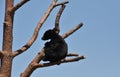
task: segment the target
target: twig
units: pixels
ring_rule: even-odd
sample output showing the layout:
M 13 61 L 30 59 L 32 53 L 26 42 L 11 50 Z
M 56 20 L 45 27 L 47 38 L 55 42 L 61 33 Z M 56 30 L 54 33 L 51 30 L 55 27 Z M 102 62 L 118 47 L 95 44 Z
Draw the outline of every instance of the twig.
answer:
M 86 58 L 84 57 L 86 56 L 81 56 L 73 58 L 63 59 L 57 62 L 49 63 L 38 64 L 34 65 L 38 68 L 42 67 L 46 67 L 56 65 L 58 65 L 62 63 L 65 63 L 78 61 Z
M 82 22 L 76 26 L 72 29 L 66 33 L 61 36 L 64 38 L 66 38 L 77 30 L 83 26 L 83 23 Z
M 20 2 L 14 6 L 11 10 L 11 12 L 14 12 L 27 2 L 31 0 L 21 0 L 21 2 Z
M 69 1 L 63 1 L 65 2 L 57 3 L 55 6 L 55 7 L 61 5 L 63 5 L 69 3 Z
M 54 31 L 55 29 L 56 33 L 59 33 L 60 32 L 59 21 L 60 23 L 60 18 L 62 14 L 64 9 L 65 9 L 65 5 L 63 4 L 60 9 L 58 13 L 57 14 L 55 22 L 55 26 Z

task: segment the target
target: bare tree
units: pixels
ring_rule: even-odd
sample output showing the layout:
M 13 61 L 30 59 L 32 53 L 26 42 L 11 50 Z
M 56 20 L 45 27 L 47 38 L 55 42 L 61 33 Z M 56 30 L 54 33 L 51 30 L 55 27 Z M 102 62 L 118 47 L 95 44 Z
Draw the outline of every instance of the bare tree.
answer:
M 49 7 L 42 18 L 41 19 L 37 25 L 32 36 L 28 42 L 20 48 L 18 50 L 14 51 L 12 50 L 13 36 L 13 21 L 15 12 L 22 6 L 30 0 L 21 0 L 18 4 L 14 5 L 14 0 L 5 0 L 5 6 L 6 4 L 5 11 L 5 15 L 4 22 L 3 27 L 4 25 L 3 34 L 3 39 L 2 50 L 0 50 L 0 57 L 1 61 L 0 72 L 0 77 L 11 77 L 12 63 L 13 59 L 24 52 L 31 47 L 36 40 L 41 27 L 42 27 L 43 24 L 49 16 L 51 12 L 55 7 L 60 6 L 61 6 L 61 7 L 56 17 L 55 23 L 55 27 L 53 29 L 57 32 L 55 33 L 59 33 L 60 32 L 59 23 L 60 18 L 63 11 L 66 6 L 67 3 L 69 3 L 69 1 L 65 1 L 60 3 L 56 2 L 59 0 L 52 0 L 52 1 Z M 82 59 L 85 59 L 85 56 L 80 56 L 79 54 L 75 53 L 70 53 L 66 56 L 69 56 L 69 58 L 66 58 L 56 62 L 50 63 L 51 62 L 47 63 L 41 63 L 41 61 L 45 54 L 44 51 L 45 51 L 44 48 L 42 48 L 29 64 L 26 68 L 21 74 L 20 77 L 30 77 L 30 76 L 34 70 L 35 71 L 38 68 L 46 67 L 56 65 L 58 64 L 71 62 L 78 61 Z M 69 31 L 62 35 L 63 39 L 67 38 L 70 35 L 77 30 L 82 27 L 83 23 L 82 22 Z M 73 57 L 70 56 L 75 56 Z

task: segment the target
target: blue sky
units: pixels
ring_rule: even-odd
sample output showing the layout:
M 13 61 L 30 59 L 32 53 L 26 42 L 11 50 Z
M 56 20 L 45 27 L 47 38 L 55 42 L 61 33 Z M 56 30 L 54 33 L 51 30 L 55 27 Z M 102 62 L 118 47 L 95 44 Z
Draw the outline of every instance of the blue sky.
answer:
M 120 66 L 119 68 L 120 62 L 120 34 L 119 36 L 120 30 L 120 0 L 69 0 L 70 2 L 65 9 L 65 10 L 61 18 L 60 25 L 61 30 L 60 34 L 62 34 L 68 31 L 81 22 L 83 22 L 84 26 L 79 30 L 67 38 L 65 39 L 68 44 L 69 48 L 69 52 L 75 52 L 86 56 L 86 59 L 78 62 L 70 63 L 66 64 L 62 64 L 59 66 L 55 66 L 44 68 L 38 69 L 33 73 L 31 77 L 83 77 L 120 77 Z M 14 35 L 13 50 L 15 50 L 19 48 L 25 44 L 30 38 L 36 26 L 40 19 L 44 14 L 50 4 L 52 0 L 49 1 L 45 0 L 31 0 L 26 4 L 18 10 L 17 10 L 15 14 L 14 25 Z M 38 52 L 43 46 L 45 42 L 41 40 L 42 34 L 47 30 L 54 27 L 54 21 L 59 7 L 55 9 L 54 9 L 51 14 L 47 20 L 43 25 L 43 26 L 40 31 L 39 34 L 38 38 L 31 48 L 24 53 L 15 58 L 13 62 L 13 66 L 12 77 L 18 77 L 18 76 L 26 67 L 30 62 L 36 55 Z M 1 24 L 0 31 L 0 51 L 2 47 L 2 32 L 4 16 L 4 0 L 0 0 L 0 26 Z M 16 3 L 20 0 L 15 0 L 15 4 Z M 58 0 L 61 1 L 63 0 Z

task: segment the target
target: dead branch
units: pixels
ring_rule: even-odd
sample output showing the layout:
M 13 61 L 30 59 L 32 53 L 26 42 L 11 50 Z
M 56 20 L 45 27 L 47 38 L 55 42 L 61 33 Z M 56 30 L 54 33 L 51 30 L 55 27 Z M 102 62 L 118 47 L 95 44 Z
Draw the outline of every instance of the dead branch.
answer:
M 11 12 L 14 12 L 27 2 L 31 0 L 21 0 L 19 3 L 14 6 L 11 10 Z
M 38 64 L 39 64 L 39 63 L 42 59 L 45 54 L 44 53 L 45 49 L 44 51 L 44 47 L 36 56 L 31 62 L 28 66 L 23 73 L 22 72 L 20 77 L 30 77 L 30 76 L 32 73 L 36 68 L 36 66 L 34 65 Z
M 65 5 L 63 4 L 60 9 L 59 12 L 58 12 L 56 17 L 54 31 L 55 29 L 56 33 L 59 33 L 60 32 L 59 21 L 60 23 L 60 18 L 64 9 L 65 9 Z
M 32 62 L 37 63 L 38 63 L 42 60 L 43 56 L 45 56 L 44 50 L 45 51 L 43 47 L 41 50 L 42 51 L 39 51 L 37 55 L 33 60 Z
M 77 30 L 83 26 L 83 23 L 82 22 L 76 26 L 72 29 L 66 33 L 61 36 L 64 38 L 66 38 Z
M 58 65 L 62 63 L 65 63 L 78 61 L 86 58 L 84 57 L 86 56 L 79 56 L 74 58 L 70 58 L 62 59 L 61 61 L 50 63 L 37 64 L 35 66 L 38 68 L 51 66 L 56 65 Z

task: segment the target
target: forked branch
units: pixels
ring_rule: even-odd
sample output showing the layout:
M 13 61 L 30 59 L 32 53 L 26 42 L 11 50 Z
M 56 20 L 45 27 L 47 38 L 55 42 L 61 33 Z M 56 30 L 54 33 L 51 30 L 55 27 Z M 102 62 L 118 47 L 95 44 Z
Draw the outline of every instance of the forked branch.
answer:
M 27 2 L 31 0 L 21 0 L 19 3 L 14 6 L 11 10 L 11 12 L 14 12 Z

